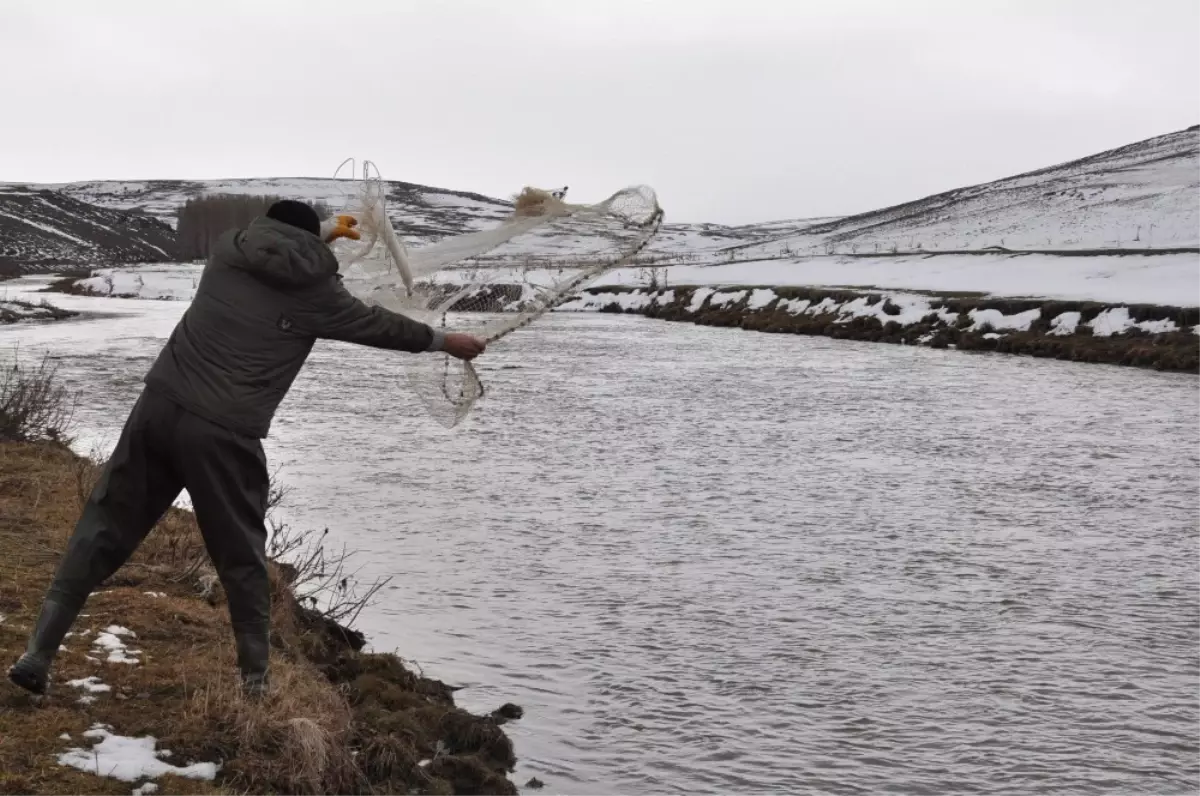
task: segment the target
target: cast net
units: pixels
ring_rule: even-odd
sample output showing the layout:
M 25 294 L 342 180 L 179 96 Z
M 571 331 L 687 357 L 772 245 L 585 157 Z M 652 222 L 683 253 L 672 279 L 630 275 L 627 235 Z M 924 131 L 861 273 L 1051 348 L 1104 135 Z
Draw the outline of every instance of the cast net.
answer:
M 484 337 L 490 345 L 534 321 L 607 272 L 631 264 L 659 230 L 663 214 L 653 190 L 646 186 L 627 187 L 594 204 L 569 204 L 559 194 L 527 186 L 513 198 L 507 217 L 486 229 L 449 236 L 411 250 L 403 243 L 388 213 L 389 186 L 370 162 L 366 162 L 341 212 L 357 218 L 361 241 L 341 239 L 333 244 L 346 288 L 365 302 L 399 312 L 447 332 L 465 332 Z M 485 391 L 474 365 L 439 353 L 406 358 L 408 382 L 431 414 L 441 424 L 450 428 L 461 422 Z

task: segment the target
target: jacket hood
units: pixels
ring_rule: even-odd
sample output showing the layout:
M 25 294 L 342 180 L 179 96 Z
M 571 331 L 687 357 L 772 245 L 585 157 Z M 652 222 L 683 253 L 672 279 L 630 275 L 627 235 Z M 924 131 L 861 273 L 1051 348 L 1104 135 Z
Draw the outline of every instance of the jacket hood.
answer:
M 230 267 L 246 271 L 262 281 L 280 287 L 306 287 L 338 274 L 338 262 L 329 247 L 316 236 L 304 230 L 270 218 L 256 218 L 246 229 L 226 233 L 215 246 L 214 255 Z

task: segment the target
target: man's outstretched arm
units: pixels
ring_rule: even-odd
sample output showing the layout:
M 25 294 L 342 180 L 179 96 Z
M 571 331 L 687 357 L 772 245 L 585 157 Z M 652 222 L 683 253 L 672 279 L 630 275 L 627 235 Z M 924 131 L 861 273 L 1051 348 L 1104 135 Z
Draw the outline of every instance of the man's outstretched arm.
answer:
M 340 278 L 334 277 L 328 284 L 310 294 L 309 310 L 302 322 L 303 329 L 319 338 L 339 340 L 384 349 L 405 351 L 414 353 L 443 351 L 460 359 L 473 359 L 487 347 L 484 341 L 471 335 L 440 332 L 426 324 L 379 306 L 369 306 L 347 291 Z

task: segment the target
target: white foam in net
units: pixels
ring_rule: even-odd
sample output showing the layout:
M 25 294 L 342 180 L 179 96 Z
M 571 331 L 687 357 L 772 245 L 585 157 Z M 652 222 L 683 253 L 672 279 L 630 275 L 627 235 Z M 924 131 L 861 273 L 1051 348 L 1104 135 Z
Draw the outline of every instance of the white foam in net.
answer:
M 595 204 L 570 204 L 543 190 L 527 187 L 513 198 L 511 214 L 491 229 L 446 237 L 411 251 L 402 241 L 387 213 L 388 185 L 370 162 L 366 162 L 341 212 L 354 216 L 359 222 L 361 241 L 340 240 L 334 244 L 346 288 L 364 301 L 397 311 L 446 331 L 470 332 L 492 343 L 529 324 L 608 271 L 630 264 L 657 233 L 664 215 L 653 190 L 645 185 L 626 188 Z M 485 391 L 474 366 L 441 354 L 410 358 L 407 380 L 435 419 L 448 428 L 459 423 Z

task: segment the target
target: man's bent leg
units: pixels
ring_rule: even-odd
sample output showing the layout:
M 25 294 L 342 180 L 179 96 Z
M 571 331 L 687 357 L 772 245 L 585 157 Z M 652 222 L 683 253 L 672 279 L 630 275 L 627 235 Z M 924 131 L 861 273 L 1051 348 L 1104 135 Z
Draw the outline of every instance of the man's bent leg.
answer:
M 183 433 L 190 442 L 188 454 L 180 464 L 206 546 L 226 594 L 244 688 L 250 695 L 259 695 L 266 689 L 270 642 L 270 590 L 267 570 L 265 517 L 269 488 L 269 476 L 261 441 L 221 429 L 196 416 L 188 415 Z
M 144 395 L 132 411 L 112 456 L 106 465 L 83 510 L 50 586 L 25 652 L 10 670 L 9 677 L 16 684 L 35 693 L 44 693 L 50 667 L 62 641 L 88 597 L 97 586 L 120 568 L 179 494 L 183 484 L 168 460 L 156 450 L 154 412 L 163 410 L 148 403 Z

